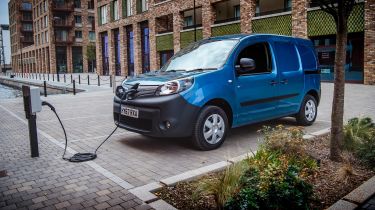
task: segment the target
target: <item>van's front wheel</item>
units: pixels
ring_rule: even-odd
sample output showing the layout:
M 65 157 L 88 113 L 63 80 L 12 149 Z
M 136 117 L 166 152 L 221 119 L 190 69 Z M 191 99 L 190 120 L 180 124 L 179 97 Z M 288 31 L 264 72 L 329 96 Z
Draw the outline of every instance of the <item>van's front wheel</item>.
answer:
M 301 105 L 301 107 L 299 112 L 296 116 L 296 119 L 299 125 L 308 126 L 313 124 L 317 116 L 317 104 L 316 100 L 313 96 L 309 95 L 306 95 Z
M 228 119 L 226 114 L 220 107 L 214 106 L 206 106 L 200 113 L 194 128 L 193 138 L 192 139 L 193 143 L 198 149 L 203 150 L 212 150 L 217 148 L 221 146 L 225 139 L 228 128 Z

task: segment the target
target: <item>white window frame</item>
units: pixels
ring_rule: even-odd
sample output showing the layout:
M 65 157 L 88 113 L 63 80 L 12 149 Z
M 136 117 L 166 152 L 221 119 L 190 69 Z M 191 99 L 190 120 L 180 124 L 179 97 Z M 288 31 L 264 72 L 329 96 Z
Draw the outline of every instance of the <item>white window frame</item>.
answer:
M 116 0 L 113 2 L 114 16 L 114 20 L 118 20 L 120 19 L 119 12 L 119 2 L 120 1 Z
M 132 0 L 127 0 L 127 16 L 132 16 L 133 15 L 132 8 Z
M 102 6 L 100 7 L 101 19 L 101 24 L 106 24 L 108 22 L 107 19 L 107 5 Z

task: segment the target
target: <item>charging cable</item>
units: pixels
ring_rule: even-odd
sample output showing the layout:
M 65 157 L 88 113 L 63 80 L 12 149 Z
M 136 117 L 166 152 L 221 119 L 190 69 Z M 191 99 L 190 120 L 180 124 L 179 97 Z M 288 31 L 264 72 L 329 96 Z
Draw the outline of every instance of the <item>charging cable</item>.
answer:
M 101 142 L 101 143 L 96 149 L 94 153 L 77 153 L 72 156 L 73 157 L 67 158 L 65 156 L 68 142 L 65 128 L 59 116 L 56 111 L 55 107 L 49 103 L 45 101 L 42 101 L 42 106 L 47 106 L 53 111 L 57 118 L 63 130 L 65 138 L 65 145 L 64 152 L 62 156 L 62 159 L 67 161 L 74 162 L 83 162 L 93 160 L 97 158 L 97 152 L 100 147 L 115 133 L 118 128 L 120 124 L 120 117 L 121 113 L 120 113 L 119 112 L 118 121 L 114 130 L 109 134 L 105 140 Z M 127 95 L 137 93 L 137 88 L 138 90 L 139 83 L 137 83 L 131 87 L 128 91 L 124 92 L 120 100 L 120 112 L 121 112 L 121 104 L 122 104 L 124 99 L 126 99 Z

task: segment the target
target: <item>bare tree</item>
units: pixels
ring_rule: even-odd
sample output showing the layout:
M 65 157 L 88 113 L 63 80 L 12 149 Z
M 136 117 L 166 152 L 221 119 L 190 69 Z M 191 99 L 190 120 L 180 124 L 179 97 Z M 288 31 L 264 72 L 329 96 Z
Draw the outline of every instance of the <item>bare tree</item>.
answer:
M 343 139 L 343 126 L 344 104 L 345 80 L 345 68 L 347 44 L 348 22 L 349 17 L 351 13 L 356 2 L 356 0 L 316 0 L 321 9 L 329 14 L 334 18 L 336 25 L 337 34 L 336 35 L 336 50 L 334 70 L 334 88 L 332 109 L 331 122 L 331 130 L 330 153 L 330 159 L 334 161 L 341 161 L 341 151 Z

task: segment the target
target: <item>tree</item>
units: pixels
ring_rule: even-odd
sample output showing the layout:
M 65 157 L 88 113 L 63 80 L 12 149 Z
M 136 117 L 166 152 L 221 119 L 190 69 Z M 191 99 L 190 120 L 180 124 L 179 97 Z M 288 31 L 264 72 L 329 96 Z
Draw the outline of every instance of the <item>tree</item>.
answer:
M 96 48 L 94 44 L 90 43 L 87 47 L 85 54 L 88 61 L 89 62 L 91 62 L 92 72 L 94 71 L 94 63 L 96 59 Z
M 332 109 L 331 122 L 330 156 L 330 159 L 334 161 L 341 161 L 341 153 L 343 138 L 344 138 L 343 131 L 344 98 L 345 86 L 345 71 L 346 53 L 348 26 L 347 22 L 350 15 L 357 0 L 316 0 L 321 9 L 331 15 L 334 19 L 336 26 L 337 33 L 336 36 L 336 49 L 334 69 L 334 88 Z

